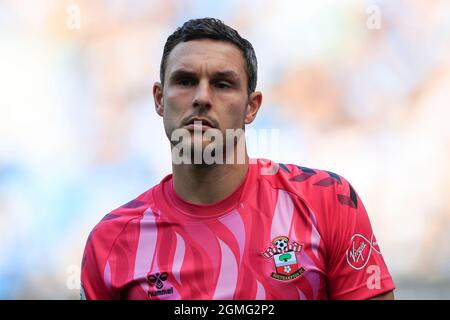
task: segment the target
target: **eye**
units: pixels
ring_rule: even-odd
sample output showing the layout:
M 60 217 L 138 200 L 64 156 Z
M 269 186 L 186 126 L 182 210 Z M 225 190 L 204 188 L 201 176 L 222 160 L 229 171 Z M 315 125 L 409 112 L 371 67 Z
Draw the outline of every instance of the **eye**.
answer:
M 195 79 L 191 78 L 182 78 L 178 80 L 177 83 L 182 86 L 191 86 L 195 84 Z
M 231 86 L 228 82 L 220 81 L 222 82 L 218 82 L 214 85 L 217 87 L 221 89 L 226 89 L 231 88 Z

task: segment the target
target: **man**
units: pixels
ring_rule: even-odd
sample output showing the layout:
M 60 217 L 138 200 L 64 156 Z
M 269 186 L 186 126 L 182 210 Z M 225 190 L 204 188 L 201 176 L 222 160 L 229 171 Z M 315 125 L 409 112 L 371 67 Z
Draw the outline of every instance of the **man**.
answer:
M 262 102 L 262 94 L 256 90 L 257 68 L 256 57 L 252 45 L 235 31 L 217 19 L 189 20 L 166 40 L 161 65 L 161 83 L 155 83 L 153 89 L 156 111 L 163 119 L 166 134 L 171 142 L 173 173 L 165 177 L 160 183 L 130 202 L 106 215 L 89 235 L 82 263 L 82 297 L 89 299 L 346 299 L 393 298 L 394 285 L 382 257 L 363 204 L 351 185 L 342 177 L 331 172 L 287 164 L 277 164 L 269 161 L 250 159 L 242 145 L 243 134 L 228 139 L 229 132 L 242 132 L 255 118 Z

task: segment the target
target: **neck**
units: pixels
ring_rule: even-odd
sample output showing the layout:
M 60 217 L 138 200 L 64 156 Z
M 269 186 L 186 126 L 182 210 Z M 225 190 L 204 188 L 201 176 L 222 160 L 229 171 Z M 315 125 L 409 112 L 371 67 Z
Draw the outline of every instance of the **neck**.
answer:
M 203 165 L 188 164 L 172 165 L 173 175 L 173 184 L 176 194 L 186 201 L 195 204 L 211 204 L 222 200 L 233 193 L 243 181 L 247 173 L 249 160 L 247 153 L 244 164 L 225 164 Z

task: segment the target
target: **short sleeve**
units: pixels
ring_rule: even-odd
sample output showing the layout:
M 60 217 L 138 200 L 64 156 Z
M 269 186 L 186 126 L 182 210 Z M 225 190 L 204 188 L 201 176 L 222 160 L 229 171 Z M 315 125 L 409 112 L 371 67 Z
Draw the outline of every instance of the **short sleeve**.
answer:
M 391 276 L 381 253 L 380 247 L 373 232 L 367 212 L 360 198 L 348 181 L 340 176 L 340 183 L 336 185 L 335 199 L 329 201 L 328 216 L 328 249 L 329 257 L 327 262 L 328 278 L 328 294 L 331 299 L 369 299 L 395 289 Z
M 105 286 L 103 274 L 102 270 L 104 269 L 103 256 L 107 253 L 95 248 L 95 241 L 92 237 L 92 232 L 86 244 L 83 256 L 81 270 L 81 283 L 80 298 L 88 300 L 106 300 L 111 299 L 110 293 Z

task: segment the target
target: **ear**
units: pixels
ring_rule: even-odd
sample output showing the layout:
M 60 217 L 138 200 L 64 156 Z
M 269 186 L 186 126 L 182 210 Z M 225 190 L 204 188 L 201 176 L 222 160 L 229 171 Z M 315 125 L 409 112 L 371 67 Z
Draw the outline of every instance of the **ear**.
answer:
M 161 83 L 157 82 L 155 82 L 153 86 L 153 93 L 155 105 L 155 109 L 158 115 L 160 115 L 162 118 L 164 114 L 163 94 L 163 89 Z
M 251 93 L 249 97 L 248 104 L 244 121 L 245 121 L 245 124 L 249 124 L 253 122 L 262 103 L 262 93 L 258 91 L 256 91 Z

